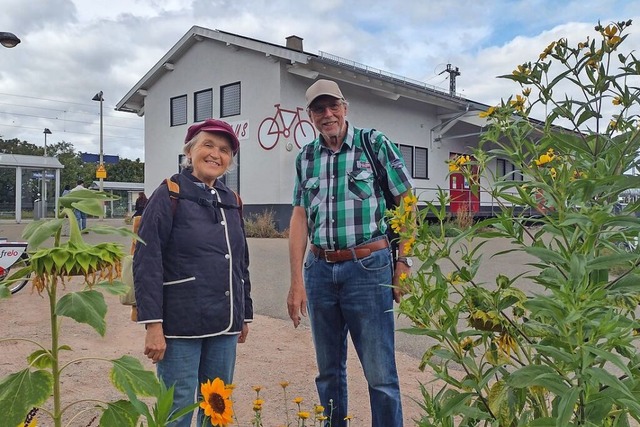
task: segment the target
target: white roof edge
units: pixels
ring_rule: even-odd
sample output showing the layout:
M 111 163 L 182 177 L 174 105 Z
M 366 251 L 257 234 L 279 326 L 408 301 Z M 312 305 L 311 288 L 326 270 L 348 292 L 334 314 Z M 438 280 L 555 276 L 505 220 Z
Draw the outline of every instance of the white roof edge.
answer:
M 264 42 L 216 30 L 212 30 L 194 25 L 180 39 L 127 93 L 116 105 L 115 110 L 140 113 L 144 106 L 128 106 L 127 104 L 137 93 L 141 89 L 146 89 L 145 85 L 150 80 L 159 72 L 163 72 L 163 65 L 174 60 L 179 59 L 181 55 L 181 51 L 188 49 L 195 43 L 199 41 L 197 37 L 202 37 L 226 43 L 232 45 L 260 52 L 292 61 L 293 62 L 308 63 L 310 59 L 311 55 L 307 53 L 295 51 L 285 47 L 281 47 Z

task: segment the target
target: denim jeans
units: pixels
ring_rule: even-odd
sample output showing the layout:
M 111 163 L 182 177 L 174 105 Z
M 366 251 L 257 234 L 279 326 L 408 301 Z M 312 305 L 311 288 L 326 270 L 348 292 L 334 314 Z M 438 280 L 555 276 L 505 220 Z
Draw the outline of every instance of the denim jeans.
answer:
M 186 407 L 195 402 L 196 391 L 200 397 L 200 384 L 218 377 L 228 384 L 232 383 L 236 356 L 236 349 L 238 338 L 238 334 L 192 339 L 179 339 L 173 338 L 167 339 L 167 346 L 163 360 L 158 362 L 157 367 L 158 376 L 167 387 L 175 386 L 174 395 L 173 410 L 177 411 Z M 193 415 L 185 415 L 176 422 L 169 425 L 173 427 L 190 427 Z M 204 412 L 199 408 L 197 426 L 202 426 Z
M 86 222 L 87 218 L 86 213 L 76 209 L 74 209 L 74 213 L 77 220 L 78 224 L 80 230 L 84 230 L 86 227 Z
M 403 422 L 400 391 L 395 359 L 393 299 L 391 284 L 392 280 L 391 252 L 387 249 L 374 252 L 369 256 L 358 260 L 335 263 L 327 263 L 309 251 L 304 268 L 304 277 L 308 303 L 308 310 L 319 373 L 315 380 L 321 405 L 325 406 L 325 415 L 329 416 L 333 407 L 331 427 L 345 427 L 348 406 L 346 365 L 347 355 L 347 334 L 349 333 L 361 363 L 368 385 L 373 427 L 401 427 Z

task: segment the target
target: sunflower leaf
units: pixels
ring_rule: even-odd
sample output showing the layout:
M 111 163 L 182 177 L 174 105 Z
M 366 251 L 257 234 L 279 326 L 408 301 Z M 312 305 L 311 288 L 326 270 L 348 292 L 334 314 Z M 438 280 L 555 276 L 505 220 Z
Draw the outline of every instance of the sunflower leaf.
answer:
M 0 380 L 0 412 L 2 416 L 3 425 L 13 426 L 22 425 L 27 414 L 33 407 L 37 407 L 41 405 L 48 399 L 52 392 L 53 388 L 53 379 L 51 373 L 44 370 L 40 370 L 32 372 L 28 369 L 12 374 Z
M 131 401 L 122 400 L 114 402 L 109 402 L 106 409 L 100 419 L 100 426 L 107 427 L 135 427 L 140 416 L 140 415 Z
M 103 294 L 94 290 L 88 290 L 77 292 L 69 293 L 60 298 L 56 306 L 56 314 L 69 317 L 80 323 L 84 323 L 91 326 L 103 337 L 106 331 L 106 323 L 105 319 L 107 308 Z
M 115 387 L 122 392 L 126 392 L 126 386 L 130 387 L 136 394 L 144 396 L 154 396 L 158 393 L 159 382 L 154 372 L 145 370 L 140 361 L 133 357 L 125 355 L 118 359 L 112 360 L 113 366 L 110 372 L 110 378 Z

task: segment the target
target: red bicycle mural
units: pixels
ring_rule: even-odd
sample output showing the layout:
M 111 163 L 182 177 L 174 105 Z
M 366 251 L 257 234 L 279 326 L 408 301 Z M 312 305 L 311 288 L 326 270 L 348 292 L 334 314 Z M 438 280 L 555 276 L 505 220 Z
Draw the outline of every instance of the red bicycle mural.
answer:
M 276 112 L 274 116 L 265 118 L 259 126 L 258 133 L 258 143 L 266 150 L 272 150 L 278 142 L 281 135 L 285 138 L 289 138 L 293 125 L 293 139 L 297 147 L 299 148 L 315 139 L 316 135 L 315 129 L 312 123 L 308 120 L 301 118 L 300 113 L 304 108 L 298 107 L 294 110 L 288 110 L 280 107 L 281 104 L 275 104 Z

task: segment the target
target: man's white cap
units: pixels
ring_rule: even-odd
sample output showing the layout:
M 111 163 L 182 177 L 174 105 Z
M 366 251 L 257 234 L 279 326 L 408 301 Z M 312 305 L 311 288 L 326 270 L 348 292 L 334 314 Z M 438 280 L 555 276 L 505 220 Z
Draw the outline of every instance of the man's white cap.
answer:
M 320 79 L 310 86 L 307 90 L 305 95 L 307 104 L 307 108 L 317 98 L 324 95 L 332 96 L 332 97 L 344 100 L 344 97 L 337 83 L 333 81 L 322 79 Z

